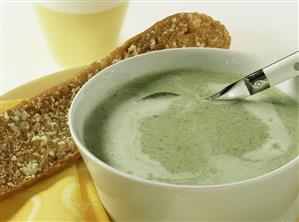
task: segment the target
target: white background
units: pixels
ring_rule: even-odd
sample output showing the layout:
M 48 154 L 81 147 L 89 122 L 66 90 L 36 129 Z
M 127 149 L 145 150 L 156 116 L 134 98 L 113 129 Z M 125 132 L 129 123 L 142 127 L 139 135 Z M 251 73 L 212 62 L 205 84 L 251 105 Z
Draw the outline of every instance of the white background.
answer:
M 175 12 L 190 11 L 196 11 L 205 13 L 222 22 L 230 32 L 232 37 L 232 44 L 231 49 L 237 50 L 259 55 L 265 57 L 270 62 L 280 58 L 298 49 L 298 1 L 214 1 L 180 1 L 182 2 L 160 1 L 142 1 L 137 2 L 131 1 L 127 11 L 120 37 L 120 42 L 142 31 L 157 21 Z M 1 88 L 0 95 L 26 82 L 39 77 L 62 69 L 54 60 L 49 50 L 33 6 L 31 2 L 11 1 L 5 1 L 1 0 L 1 30 Z

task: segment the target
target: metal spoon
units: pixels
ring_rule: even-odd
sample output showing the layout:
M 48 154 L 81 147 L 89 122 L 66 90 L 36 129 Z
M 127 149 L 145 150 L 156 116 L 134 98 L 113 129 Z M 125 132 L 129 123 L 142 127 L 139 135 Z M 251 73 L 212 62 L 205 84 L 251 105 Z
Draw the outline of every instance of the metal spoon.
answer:
M 215 94 L 206 98 L 208 100 L 240 100 L 245 98 L 251 95 L 258 93 L 275 85 L 289 79 L 299 75 L 299 65 L 298 50 L 292 54 L 264 68 L 260 69 L 229 85 Z M 179 94 L 170 92 L 157 92 L 144 97 L 143 96 L 142 100 L 146 99 L 162 97 L 169 96 L 179 96 Z
M 283 58 L 276 62 L 264 68 L 260 69 L 229 85 L 215 94 L 205 99 L 212 100 L 240 100 L 252 95 L 260 92 L 282 82 L 295 77 L 299 75 L 299 51 L 297 51 L 292 54 L 288 56 Z
M 157 93 L 153 93 L 146 96 L 141 99 L 141 100 L 150 99 L 165 97 L 179 96 L 179 94 L 171 92 L 155 92 Z

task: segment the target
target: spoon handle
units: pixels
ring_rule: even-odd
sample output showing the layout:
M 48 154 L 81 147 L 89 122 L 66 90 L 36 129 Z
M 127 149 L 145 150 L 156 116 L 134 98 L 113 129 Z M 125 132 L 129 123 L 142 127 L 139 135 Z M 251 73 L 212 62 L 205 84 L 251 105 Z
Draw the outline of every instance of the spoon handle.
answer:
M 276 62 L 262 69 L 266 76 L 269 82 L 270 86 L 273 86 L 287 80 L 299 75 L 299 51 L 297 51 L 292 54 L 288 56 L 283 58 Z
M 213 95 L 208 97 L 207 99 L 212 100 L 226 100 L 243 99 L 251 95 L 258 93 L 275 85 L 282 82 L 297 76 L 299 76 L 299 51 L 297 51 L 285 57 L 276 62 L 275 62 L 270 65 L 256 71 L 246 76 L 240 80 L 233 83 L 227 86 L 223 89 Z

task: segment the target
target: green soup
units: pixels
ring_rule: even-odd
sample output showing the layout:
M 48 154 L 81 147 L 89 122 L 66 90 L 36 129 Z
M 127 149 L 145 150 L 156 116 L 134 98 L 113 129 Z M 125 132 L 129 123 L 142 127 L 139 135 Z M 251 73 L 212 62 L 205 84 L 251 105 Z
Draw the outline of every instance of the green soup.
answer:
M 196 185 L 221 184 L 238 181 L 251 178 L 265 174 L 280 167 L 296 157 L 298 153 L 298 116 L 299 106 L 294 100 L 277 90 L 271 89 L 243 101 L 217 102 L 205 100 L 205 98 L 238 78 L 235 74 L 211 73 L 198 70 L 179 70 L 149 76 L 136 79 L 117 89 L 91 112 L 85 123 L 84 138 L 86 145 L 90 151 L 107 164 L 124 172 L 146 179 L 176 184 Z M 165 96 L 143 99 L 142 98 L 153 93 L 166 91 L 179 94 L 179 96 Z

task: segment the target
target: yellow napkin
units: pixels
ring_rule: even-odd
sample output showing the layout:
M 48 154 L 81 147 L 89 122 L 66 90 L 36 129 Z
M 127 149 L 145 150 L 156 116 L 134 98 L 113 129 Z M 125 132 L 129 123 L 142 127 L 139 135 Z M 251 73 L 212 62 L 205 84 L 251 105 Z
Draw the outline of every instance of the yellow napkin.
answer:
M 98 197 L 96 190 L 87 170 L 82 160 L 77 163 L 77 164 L 62 171 L 36 184 L 31 187 L 12 196 L 0 202 L 0 221 L 28 221 L 32 222 L 37 221 L 92 221 L 109 222 L 109 219 Z M 0 101 L 0 112 L 4 112 L 5 110 L 18 104 L 21 100 L 12 100 L 8 101 Z

